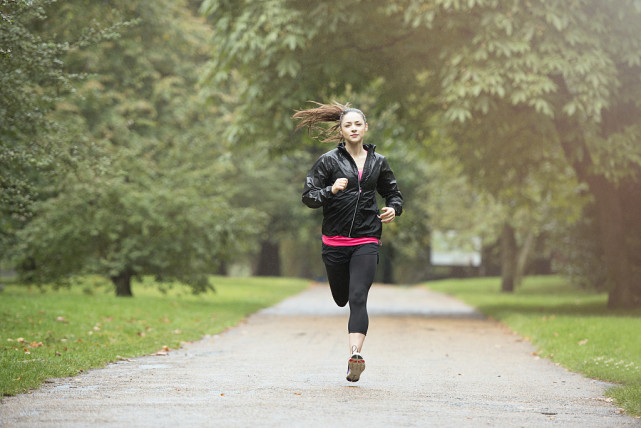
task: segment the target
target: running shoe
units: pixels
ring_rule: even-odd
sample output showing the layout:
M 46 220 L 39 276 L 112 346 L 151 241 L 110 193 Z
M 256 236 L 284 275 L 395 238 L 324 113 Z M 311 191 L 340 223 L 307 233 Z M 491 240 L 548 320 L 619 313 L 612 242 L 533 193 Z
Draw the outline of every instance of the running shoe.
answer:
M 348 362 L 348 367 L 346 379 L 351 382 L 357 382 L 359 379 L 361 374 L 365 369 L 365 362 L 363 358 L 360 353 L 354 352 L 350 358 Z

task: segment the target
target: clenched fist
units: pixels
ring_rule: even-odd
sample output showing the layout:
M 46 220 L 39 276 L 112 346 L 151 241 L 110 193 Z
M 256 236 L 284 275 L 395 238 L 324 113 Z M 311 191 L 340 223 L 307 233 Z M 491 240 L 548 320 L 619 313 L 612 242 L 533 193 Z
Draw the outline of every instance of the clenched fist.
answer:
M 338 178 L 333 185 L 331 190 L 334 195 L 343 190 L 347 187 L 348 182 L 347 178 Z

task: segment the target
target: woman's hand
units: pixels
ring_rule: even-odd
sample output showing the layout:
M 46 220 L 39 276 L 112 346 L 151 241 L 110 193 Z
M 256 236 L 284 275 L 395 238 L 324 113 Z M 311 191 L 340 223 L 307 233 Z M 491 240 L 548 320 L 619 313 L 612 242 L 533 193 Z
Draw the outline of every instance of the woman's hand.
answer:
M 377 217 L 382 220 L 380 221 L 383 223 L 389 223 L 393 221 L 395 217 L 395 209 L 391 207 L 383 207 L 381 210 L 382 214 Z
M 347 187 L 348 182 L 347 178 L 338 178 L 333 185 L 331 190 L 334 195 L 343 190 Z

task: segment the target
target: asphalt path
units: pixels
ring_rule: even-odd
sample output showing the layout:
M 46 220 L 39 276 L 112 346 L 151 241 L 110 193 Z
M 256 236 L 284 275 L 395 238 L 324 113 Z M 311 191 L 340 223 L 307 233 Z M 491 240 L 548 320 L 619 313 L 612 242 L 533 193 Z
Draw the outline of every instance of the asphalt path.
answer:
M 170 352 L 115 363 L 72 378 L 55 379 L 29 394 L 4 398 L 0 404 L 0 425 L 22 427 L 177 427 L 453 427 L 641 427 L 641 420 L 624 415 L 603 393 L 611 385 L 570 372 L 537 355 L 531 344 L 495 321 L 488 320 L 456 299 L 418 287 L 394 287 L 375 284 L 369 295 L 370 330 L 363 349 L 367 367 L 357 384 L 345 381 L 348 355 L 347 330 L 348 309 L 334 306 L 327 285 L 315 285 L 293 297 L 253 315 L 239 325 L 219 335 L 213 335 Z

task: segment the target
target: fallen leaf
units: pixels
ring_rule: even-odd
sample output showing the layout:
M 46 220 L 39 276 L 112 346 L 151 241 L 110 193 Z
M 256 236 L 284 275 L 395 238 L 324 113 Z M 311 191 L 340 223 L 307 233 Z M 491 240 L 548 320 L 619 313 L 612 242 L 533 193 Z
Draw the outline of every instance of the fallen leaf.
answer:
M 223 396 L 226 394 L 222 393 L 219 395 Z
M 15 340 L 20 343 L 24 343 L 26 342 L 24 338 L 21 337 Z
M 39 342 L 33 341 L 29 346 L 32 348 L 42 347 L 43 346 L 43 342 Z
M 166 345 L 164 345 L 161 350 L 164 351 L 168 352 L 169 350 L 170 352 L 170 348 Z
M 579 340 L 578 345 L 582 346 L 588 343 L 588 339 L 584 339 L 580 341 Z
M 62 354 L 60 352 L 56 351 L 55 354 L 55 356 L 62 356 Z
M 22 377 L 18 377 L 18 378 L 12 380 L 14 381 L 18 381 L 22 379 Z
M 68 320 L 61 316 L 58 316 L 56 319 L 57 322 L 61 322 L 66 323 L 68 322 Z
M 28 355 L 31 354 L 29 350 L 26 348 L 24 348 L 25 355 L 26 354 Z

